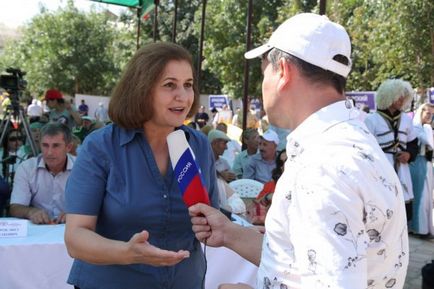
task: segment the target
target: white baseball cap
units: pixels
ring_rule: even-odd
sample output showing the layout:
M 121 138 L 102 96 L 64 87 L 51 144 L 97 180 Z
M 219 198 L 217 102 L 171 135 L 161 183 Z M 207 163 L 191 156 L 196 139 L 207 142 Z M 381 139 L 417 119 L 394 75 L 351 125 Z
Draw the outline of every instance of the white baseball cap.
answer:
M 216 129 L 210 130 L 208 134 L 208 139 L 211 144 L 214 140 L 219 139 L 226 141 L 230 141 L 231 139 L 223 132 L 219 130 Z
M 331 21 L 325 16 L 312 13 L 302 13 L 294 16 L 284 22 L 275 30 L 266 44 L 251 50 L 244 54 L 245 58 L 250 59 L 260 56 L 274 48 L 276 48 L 301 59 L 309 63 L 342 76 L 347 77 L 351 69 L 351 44 L 350 39 L 345 29 L 340 25 Z M 333 59 L 337 55 L 344 55 L 349 61 L 348 65 L 343 64 Z
M 262 136 L 262 138 L 266 140 L 266 141 L 273 142 L 277 145 L 279 145 L 279 138 L 277 134 L 274 130 L 268 129 Z

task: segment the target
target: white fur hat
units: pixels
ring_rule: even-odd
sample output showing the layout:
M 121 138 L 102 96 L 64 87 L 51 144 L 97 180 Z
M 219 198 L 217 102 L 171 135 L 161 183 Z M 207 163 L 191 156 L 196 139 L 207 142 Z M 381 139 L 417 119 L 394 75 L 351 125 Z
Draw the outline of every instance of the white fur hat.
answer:
M 388 79 L 381 84 L 377 90 L 375 98 L 376 104 L 378 109 L 382 110 L 387 109 L 396 101 L 401 97 L 405 98 L 403 107 L 408 106 L 413 98 L 414 92 L 409 82 L 399 79 Z

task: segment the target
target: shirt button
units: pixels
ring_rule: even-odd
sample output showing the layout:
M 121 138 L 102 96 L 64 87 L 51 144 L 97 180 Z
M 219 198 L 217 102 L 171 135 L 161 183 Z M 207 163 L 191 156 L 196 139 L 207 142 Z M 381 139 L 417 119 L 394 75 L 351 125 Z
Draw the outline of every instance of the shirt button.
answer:
M 167 194 L 164 194 L 163 197 L 164 198 L 166 199 L 167 198 Z

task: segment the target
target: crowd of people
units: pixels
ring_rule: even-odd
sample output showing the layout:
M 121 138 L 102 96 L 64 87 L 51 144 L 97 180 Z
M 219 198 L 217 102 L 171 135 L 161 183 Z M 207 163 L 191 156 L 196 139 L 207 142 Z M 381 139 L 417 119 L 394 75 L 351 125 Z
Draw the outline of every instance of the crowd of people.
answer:
M 376 92 L 377 111 L 360 116 L 360 112 L 345 95 L 346 79 L 351 69 L 351 42 L 346 30 L 326 17 L 303 12 L 292 17 L 279 26 L 267 43 L 246 53 L 245 58 L 262 58 L 264 110 L 256 111 L 252 105 L 247 115 L 247 128 L 236 141 L 228 136 L 228 125 L 241 126 L 241 109 L 233 110 L 227 105 L 209 115 L 200 103 L 193 62 L 190 52 L 175 43 L 149 43 L 136 52 L 126 67 L 111 96 L 108 112 L 100 106 L 93 119 L 84 100 L 76 109 L 57 89 L 48 89 L 45 94 L 47 112 L 34 99 L 26 109 L 32 137 L 24 135 L 23 128 L 12 126 L 6 131 L 1 150 L 0 207 L 2 214 L 27 219 L 36 224 L 65 223 L 65 244 L 74 260 L 68 282 L 79 289 L 100 288 L 203 288 L 206 266 L 200 242 L 210 246 L 226 246 L 259 267 L 256 288 L 403 288 L 408 262 L 408 232 L 429 239 L 434 233 L 432 221 L 434 180 L 432 160 L 434 145 L 432 125 L 434 106 L 428 103 L 421 105 L 412 118 L 405 112 L 415 93 L 409 83 L 400 79 L 385 80 Z M 167 135 L 178 129 L 185 134 L 201 173 L 200 179 L 209 195 L 210 204 L 195 204 L 187 209 L 170 162 Z M 264 185 L 254 202 L 246 202 L 229 184 L 237 179 L 251 179 Z M 248 216 L 250 211 L 262 212 L 258 215 L 250 213 L 252 223 L 265 228 L 243 227 L 231 222 L 222 211 Z M 222 284 L 219 289 L 237 289 L 250 288 L 247 284 Z M 37 151 L 33 151 L 30 141 L 36 143 Z
M 0 151 L 1 168 L 0 173 L 1 192 L 0 199 L 0 216 L 10 215 L 16 217 L 25 217 L 36 223 L 45 223 L 56 222 L 64 219 L 57 217 L 64 214 L 64 190 L 69 173 L 63 178 L 58 175 L 58 179 L 47 182 L 50 178 L 38 178 L 42 168 L 46 168 L 51 174 L 56 175 L 61 172 L 68 172 L 77 153 L 78 148 L 88 134 L 110 123 L 108 116 L 103 115 L 104 108 L 101 104 L 95 113 L 98 117 L 94 118 L 87 115 L 87 109 L 85 113 L 82 105 L 86 106 L 84 99 L 79 107 L 75 107 L 71 102 L 66 100 L 61 92 L 56 89 L 49 89 L 45 92 L 43 101 L 33 98 L 27 107 L 17 108 L 23 111 L 26 123 L 20 118 L 11 105 L 11 101 L 7 92 L 2 93 L 2 108 L 4 112 L 2 124 L 3 136 Z M 61 171 L 52 171 L 48 162 L 59 157 L 53 149 L 45 151 L 45 147 L 55 146 L 56 150 L 63 146 L 65 147 L 64 156 L 59 156 L 63 161 Z M 44 134 L 46 131 L 51 137 L 52 125 L 63 125 L 57 130 L 63 130 L 64 142 L 57 142 L 53 146 Z M 14 204 L 28 206 L 35 206 L 43 211 L 43 218 L 34 218 L 22 210 L 17 210 Z M 42 187 L 50 188 L 50 192 L 38 193 Z M 26 170 L 24 178 L 22 170 Z M 61 210 L 54 214 L 53 210 Z M 26 124 L 29 126 L 26 132 Z M 19 195 L 19 199 L 13 199 Z M 39 201 L 42 196 L 43 202 Z M 57 200 L 52 200 L 53 196 Z M 7 207 L 12 204 L 10 209 Z

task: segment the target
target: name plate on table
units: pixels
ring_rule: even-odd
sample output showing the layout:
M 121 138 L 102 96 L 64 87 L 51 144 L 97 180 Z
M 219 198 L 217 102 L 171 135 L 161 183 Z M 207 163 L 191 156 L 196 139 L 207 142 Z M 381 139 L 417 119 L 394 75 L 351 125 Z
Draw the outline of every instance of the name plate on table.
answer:
M 0 218 L 0 238 L 17 237 L 27 237 L 28 220 L 1 220 Z

